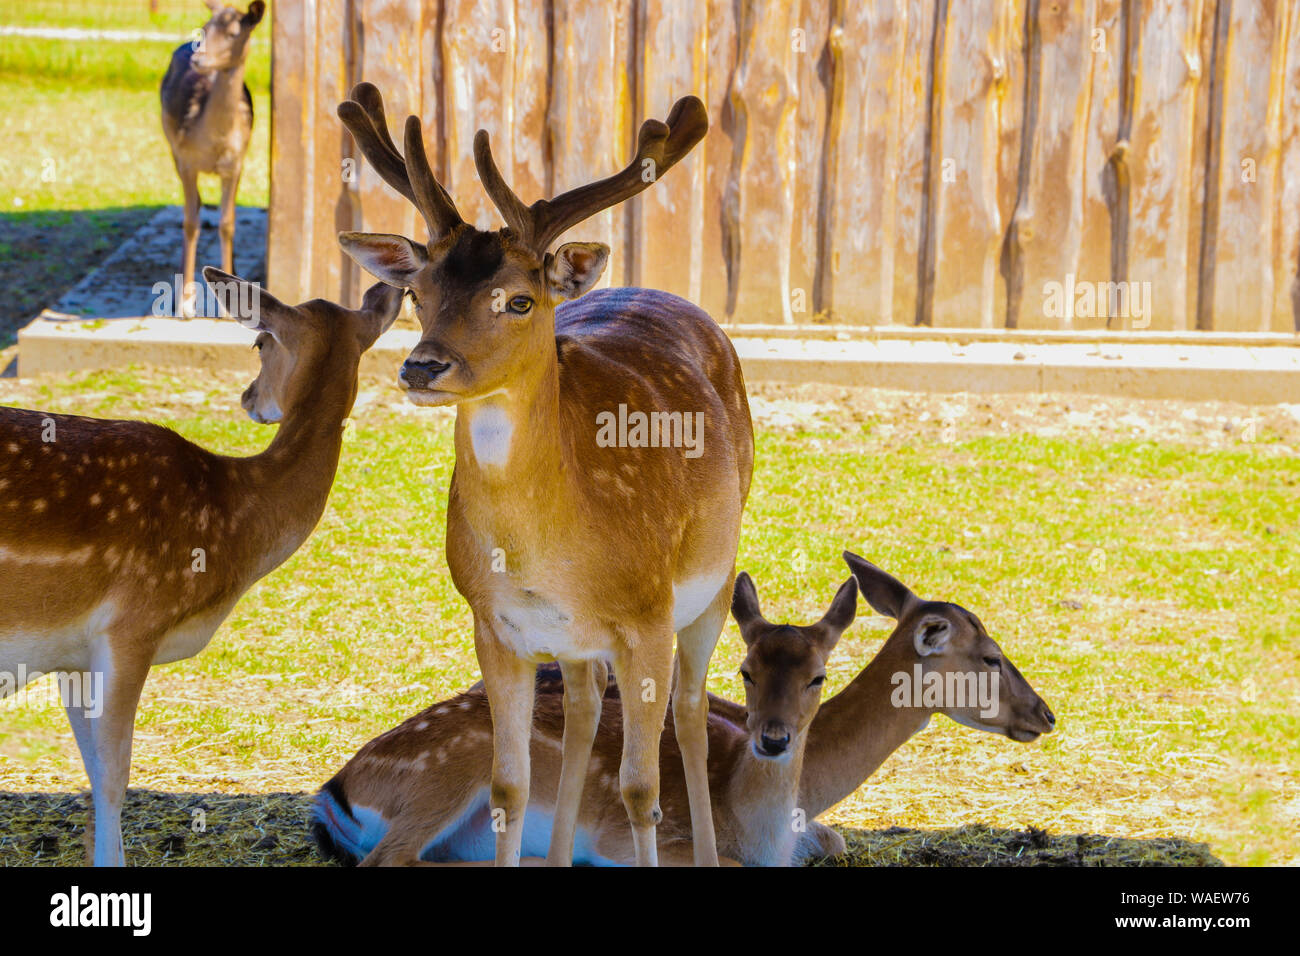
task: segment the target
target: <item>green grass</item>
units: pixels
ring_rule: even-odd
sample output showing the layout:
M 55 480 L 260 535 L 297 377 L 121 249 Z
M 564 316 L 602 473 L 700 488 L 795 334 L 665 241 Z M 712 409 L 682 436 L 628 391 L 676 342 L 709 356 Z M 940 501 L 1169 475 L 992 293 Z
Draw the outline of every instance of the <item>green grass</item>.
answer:
M 59 296 L 162 206 L 180 203 L 180 186 L 161 127 L 159 86 L 177 42 L 76 40 L 0 36 L 0 168 L 0 281 L 8 291 L 0 309 L 0 347 L 11 341 L 14 331 Z M 150 19 L 146 0 L 126 5 L 97 0 L 86 3 L 0 3 L 0 24 L 168 31 L 183 37 L 206 20 L 206 10 L 198 3 L 161 3 L 159 17 Z M 269 13 L 251 40 L 246 80 L 254 99 L 254 132 L 236 200 L 242 205 L 267 206 L 269 201 L 270 27 Z M 217 203 L 221 189 L 215 177 L 201 177 L 200 188 L 206 203 Z
M 839 552 L 856 549 L 929 597 L 957 601 L 975 612 L 1059 717 L 1059 731 L 1027 747 L 937 720 L 827 818 L 846 832 L 859 861 L 896 859 L 899 844 L 919 845 L 910 862 L 930 860 L 936 831 L 949 843 L 937 859 L 968 860 L 970 839 L 993 839 L 988 859 L 1010 859 L 1032 843 L 1054 860 L 1088 848 L 1125 847 L 1123 859 L 1201 861 L 1186 841 L 1205 842 L 1216 857 L 1232 863 L 1281 863 L 1297 858 L 1295 772 L 1300 765 L 1300 561 L 1300 458 L 1294 438 L 1210 447 L 1089 435 L 979 434 L 948 444 L 903 419 L 891 436 L 879 420 L 825 417 L 806 427 L 759 427 L 756 473 L 740 547 L 739 566 L 754 575 L 768 617 L 806 623 L 820 616 L 846 571 Z M 446 492 L 452 468 L 451 417 L 394 404 L 385 383 L 366 387 L 326 515 L 304 548 L 244 597 L 203 655 L 154 671 L 138 722 L 134 785 L 187 800 L 237 793 L 231 814 L 280 815 L 281 862 L 308 862 L 299 797 L 261 797 L 279 791 L 311 791 L 375 734 L 477 679 L 468 609 L 450 583 L 443 552 Z M 152 417 L 213 448 L 243 454 L 262 447 L 270 433 L 236 415 L 237 379 L 116 371 L 55 383 L 0 383 L 0 402 L 94 414 Z M 59 711 L 7 709 L 0 724 L 0 777 L 6 789 L 62 794 L 85 786 L 74 744 Z M 864 610 L 835 653 L 827 693 L 836 691 L 868 661 L 888 629 Z M 714 658 L 710 688 L 737 699 L 741 642 L 730 624 Z M 186 863 L 248 860 L 241 845 L 204 845 L 190 834 Z M 134 842 L 128 844 L 158 862 L 166 855 L 152 843 Z

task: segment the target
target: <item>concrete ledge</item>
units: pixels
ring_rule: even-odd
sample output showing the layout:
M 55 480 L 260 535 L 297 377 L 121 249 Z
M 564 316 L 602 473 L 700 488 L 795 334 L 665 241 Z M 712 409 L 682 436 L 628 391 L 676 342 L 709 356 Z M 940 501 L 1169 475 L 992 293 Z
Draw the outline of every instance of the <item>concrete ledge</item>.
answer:
M 1000 339 L 970 341 L 914 335 L 865 339 L 758 337 L 730 330 L 748 380 L 880 387 L 923 392 L 1027 393 L 1083 393 L 1159 399 L 1211 399 L 1251 404 L 1300 403 L 1300 347 L 1269 344 L 1136 343 L 1099 340 L 1036 342 Z M 24 377 L 133 365 L 235 369 L 254 374 L 259 364 L 251 346 L 255 334 L 228 320 L 151 318 L 90 321 L 67 320 L 48 312 L 19 332 L 19 374 Z M 420 336 L 415 330 L 397 329 L 387 332 L 363 360 L 362 374 L 392 377 Z

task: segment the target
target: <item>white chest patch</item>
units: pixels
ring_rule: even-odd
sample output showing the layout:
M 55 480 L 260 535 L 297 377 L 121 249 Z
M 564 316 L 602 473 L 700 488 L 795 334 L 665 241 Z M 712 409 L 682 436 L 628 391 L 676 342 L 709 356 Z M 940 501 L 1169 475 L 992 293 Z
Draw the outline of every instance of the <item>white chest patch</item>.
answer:
M 723 571 L 715 574 L 695 576 L 673 584 L 673 631 L 678 631 L 694 622 L 709 606 L 718 593 L 727 584 L 727 573 Z
M 473 450 L 477 462 L 482 466 L 502 467 L 508 462 L 514 425 L 503 409 L 493 405 L 487 405 L 474 413 L 470 426 L 470 433 Z

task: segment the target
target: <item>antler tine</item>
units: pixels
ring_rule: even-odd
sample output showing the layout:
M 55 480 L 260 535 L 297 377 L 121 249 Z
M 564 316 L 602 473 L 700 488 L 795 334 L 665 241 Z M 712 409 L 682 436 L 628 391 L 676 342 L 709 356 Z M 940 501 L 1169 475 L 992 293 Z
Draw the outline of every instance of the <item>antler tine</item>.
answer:
M 424 147 L 421 127 L 418 117 L 409 116 L 406 124 L 405 157 L 399 152 L 389 133 L 381 93 L 372 83 L 364 82 L 354 86 L 351 99 L 340 104 L 337 110 L 339 116 L 370 163 L 386 182 L 413 203 L 423 216 L 432 238 L 440 237 L 463 221 L 450 197 L 433 176 Z
M 686 96 L 676 101 L 665 123 L 648 118 L 639 129 L 636 155 L 630 164 L 614 176 L 571 190 L 549 200 L 540 200 L 527 209 L 531 220 L 530 244 L 540 255 L 554 239 L 575 224 L 646 189 L 665 171 L 687 154 L 704 137 L 708 127 L 707 113 L 703 103 L 696 96 Z M 653 163 L 649 179 L 643 174 L 647 158 Z M 502 209 L 492 187 L 488 187 L 489 193 Z M 478 170 L 482 179 L 484 172 L 481 163 Z M 494 166 L 490 172 L 500 180 Z
M 474 159 L 481 183 L 508 226 L 525 244 L 532 244 L 533 216 L 530 208 L 523 203 L 505 181 L 494 161 L 491 151 L 488 131 L 479 128 L 474 138 Z

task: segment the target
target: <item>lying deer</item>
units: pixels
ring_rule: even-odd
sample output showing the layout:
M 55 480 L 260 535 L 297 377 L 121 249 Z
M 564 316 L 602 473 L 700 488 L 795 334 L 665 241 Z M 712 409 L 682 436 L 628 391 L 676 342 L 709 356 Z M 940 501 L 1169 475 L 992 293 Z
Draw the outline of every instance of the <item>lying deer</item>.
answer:
M 430 237 L 427 244 L 392 235 L 340 234 L 342 248 L 371 274 L 412 293 L 423 332 L 399 376 L 416 405 L 457 405 L 454 469 L 447 508 L 446 552 L 453 582 L 473 610 L 476 653 L 494 720 L 490 806 L 503 822 L 494 857 L 500 866 L 519 863 L 529 800 L 529 747 L 535 662 L 558 659 L 564 676 L 563 760 L 547 862 L 571 863 L 581 795 L 598 722 L 607 660 L 626 689 L 620 787 L 640 865 L 655 865 L 659 803 L 659 746 L 671 685 L 675 732 L 685 764 L 697 864 L 717 864 L 708 788 L 705 677 L 729 604 L 741 515 L 751 481 L 754 439 L 740 363 L 728 337 L 706 313 L 675 295 L 643 289 L 591 290 L 607 265 L 608 246 L 585 242 L 552 243 L 570 227 L 639 193 L 687 154 L 708 128 L 703 104 L 693 96 L 677 101 L 665 124 L 651 119 L 640 128 L 636 157 L 617 175 L 526 206 L 507 186 L 492 157 L 486 132 L 475 137 L 475 160 L 480 180 L 508 225 L 489 233 L 464 222 L 428 164 L 418 117 L 407 119 L 403 157 L 389 135 L 380 93 L 362 83 L 338 112 L 371 165 L 422 212 Z
M 397 317 L 402 295 L 387 285 L 375 284 L 355 313 L 319 299 L 291 307 L 249 284 L 211 268 L 204 272 L 227 311 L 256 332 L 262 370 L 241 399 L 253 421 L 281 424 L 265 452 L 238 459 L 210 452 L 159 426 L 0 407 L 0 673 L 19 676 L 0 685 L 0 692 L 16 690 L 36 672 L 78 676 L 79 700 L 64 703 L 93 791 L 93 861 L 98 866 L 124 863 L 119 820 L 129 773 L 135 711 L 149 669 L 199 654 L 243 593 L 287 559 L 309 536 L 324 510 L 339 459 L 343 428 L 356 396 L 360 356 Z
M 921 601 L 897 580 L 863 559 L 846 554 L 864 596 L 878 612 L 898 618 L 898 625 L 875 658 L 847 687 L 818 707 L 826 656 L 854 615 L 855 596 L 851 581 L 841 588 L 824 619 L 812 627 L 776 626 L 763 619 L 751 581 L 743 574 L 736 583 L 733 611 L 748 649 L 740 671 L 745 681 L 745 706 L 709 694 L 709 768 L 719 852 L 748 866 L 796 863 L 844 853 L 843 837 L 814 818 L 854 792 L 894 750 L 926 725 L 936 711 L 965 724 L 1027 742 L 1053 730 L 1055 718 L 971 613 L 955 604 Z M 312 828 L 321 850 L 347 863 L 393 865 L 490 859 L 493 845 L 488 808 L 491 716 L 479 686 L 426 710 L 364 746 L 317 795 Z M 609 682 L 595 748 L 595 769 L 583 794 L 577 860 L 594 865 L 629 864 L 634 856 L 613 773 L 621 745 L 619 690 Z M 532 744 L 534 758 L 524 848 L 535 853 L 544 846 L 559 776 L 557 754 L 563 722 L 560 674 L 545 667 L 538 674 Z M 925 673 L 943 675 L 999 674 L 994 714 L 949 701 L 933 706 L 892 706 L 898 674 L 912 676 L 917 666 Z M 691 831 L 680 762 L 671 732 L 660 738 L 665 817 L 660 827 L 660 853 L 667 861 L 689 864 Z
M 235 200 L 253 125 L 253 106 L 250 93 L 243 80 L 250 36 L 266 11 L 262 0 L 253 0 L 244 14 L 218 0 L 204 0 L 213 14 L 203 28 L 197 51 L 191 41 L 175 50 L 161 86 L 162 124 L 183 189 L 184 233 L 182 314 L 193 315 L 195 298 L 194 275 L 201 203 L 197 179 L 202 172 L 219 175 L 222 187 L 219 226 L 223 270 L 233 273 L 233 241 L 236 217 Z

